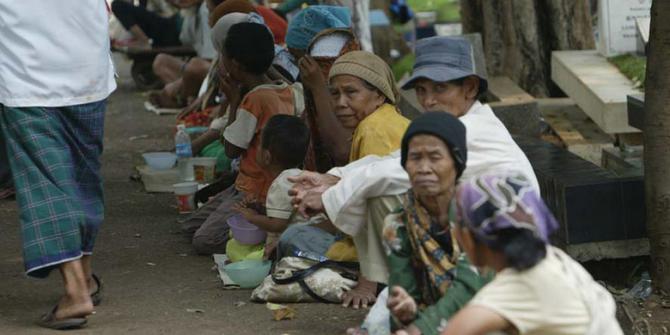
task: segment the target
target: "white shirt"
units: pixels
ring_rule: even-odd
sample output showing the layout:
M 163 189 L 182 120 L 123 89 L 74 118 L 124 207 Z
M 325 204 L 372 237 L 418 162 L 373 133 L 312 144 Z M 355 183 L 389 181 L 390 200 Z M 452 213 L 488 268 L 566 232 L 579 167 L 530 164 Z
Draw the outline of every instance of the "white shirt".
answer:
M 59 107 L 94 102 L 104 99 L 115 89 L 114 70 L 110 55 L 108 28 L 108 13 L 105 0 L 61 0 L 55 1 L 33 0 L 10 0 L 0 2 L 0 103 L 12 107 Z
M 623 334 L 616 318 L 616 304 L 607 290 L 600 285 L 576 262 L 559 249 L 549 245 L 546 257 L 533 267 L 521 272 L 511 268 L 507 268 L 496 274 L 495 279 L 482 288 L 469 303 L 469 305 L 481 306 L 491 310 L 502 316 L 516 327 L 520 334 L 534 335 L 539 334 L 562 335 L 604 334 L 613 335 Z
M 203 3 L 197 8 L 182 11 L 183 16 L 183 20 L 179 38 L 182 44 L 190 46 L 195 50 L 198 57 L 205 59 L 211 60 L 215 58 L 217 54 L 211 39 L 211 29 L 208 22 L 209 12 L 205 2 L 201 2 Z
M 386 195 L 396 195 L 404 193 L 411 187 L 408 176 L 400 162 L 400 149 L 386 157 L 368 156 L 342 167 L 331 169 L 328 173 L 341 178 L 338 183 L 323 193 L 322 200 L 326 213 L 335 226 L 348 235 L 356 235 L 366 221 L 366 204 L 368 199 Z M 539 193 L 539 184 L 530 163 L 525 155 L 514 141 L 506 128 L 494 114 L 490 107 L 479 102 L 475 102 L 464 116 L 460 118 L 466 129 L 467 161 L 461 180 L 465 180 L 486 172 L 502 172 L 517 171 L 525 175 Z

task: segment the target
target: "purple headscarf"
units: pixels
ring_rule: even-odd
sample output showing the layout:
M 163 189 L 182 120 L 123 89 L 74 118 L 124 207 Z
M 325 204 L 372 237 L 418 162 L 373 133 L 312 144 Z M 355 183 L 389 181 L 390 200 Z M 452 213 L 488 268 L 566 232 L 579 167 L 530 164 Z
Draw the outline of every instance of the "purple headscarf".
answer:
M 495 243 L 497 239 L 497 232 L 509 228 L 526 229 L 531 231 L 540 239 L 547 243 L 549 235 L 558 228 L 558 223 L 537 192 L 526 178 L 518 174 L 498 175 L 489 174 L 476 177 L 461 183 L 458 188 L 456 196 L 459 214 L 463 225 L 468 228 L 484 243 Z

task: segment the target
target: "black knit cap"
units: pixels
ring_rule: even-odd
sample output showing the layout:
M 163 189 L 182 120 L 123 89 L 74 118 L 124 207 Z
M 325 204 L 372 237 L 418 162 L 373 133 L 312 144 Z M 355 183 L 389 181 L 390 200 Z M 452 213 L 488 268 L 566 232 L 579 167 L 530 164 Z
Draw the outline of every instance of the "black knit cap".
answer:
M 467 157 L 466 136 L 466 129 L 462 122 L 447 112 L 427 112 L 413 120 L 409 126 L 403 137 L 401 145 L 401 163 L 404 168 L 406 164 L 408 151 L 408 145 L 412 137 L 423 134 L 433 135 L 444 141 L 448 148 L 454 161 L 457 172 L 457 179 L 461 176 L 466 166 Z

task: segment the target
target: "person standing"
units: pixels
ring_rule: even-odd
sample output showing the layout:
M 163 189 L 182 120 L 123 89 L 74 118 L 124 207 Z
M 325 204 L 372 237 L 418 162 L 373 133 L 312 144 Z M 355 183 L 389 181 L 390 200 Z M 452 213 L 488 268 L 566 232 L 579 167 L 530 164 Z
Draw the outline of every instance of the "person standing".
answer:
M 114 71 L 109 52 L 108 11 L 105 0 L 65 0 L 55 1 L 23 0 L 19 1 L 4 1 L 0 3 L 0 56 L 0 135 L 4 140 L 15 187 L 20 213 L 24 266 L 28 276 L 43 278 L 56 268 L 62 276 L 65 293 L 56 305 L 40 319 L 39 324 L 44 327 L 58 329 L 80 328 L 86 324 L 86 317 L 93 313 L 94 303 L 99 301 L 99 281 L 95 280 L 91 268 L 91 260 L 95 239 L 103 219 L 104 204 L 100 167 L 106 99 L 115 88 Z

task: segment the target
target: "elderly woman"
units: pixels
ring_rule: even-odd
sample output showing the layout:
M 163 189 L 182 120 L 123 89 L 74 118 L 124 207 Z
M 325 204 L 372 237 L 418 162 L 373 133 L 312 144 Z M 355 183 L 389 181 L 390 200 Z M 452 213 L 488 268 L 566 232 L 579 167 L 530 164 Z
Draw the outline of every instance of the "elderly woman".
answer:
M 548 245 L 548 236 L 559 226 L 538 194 L 524 176 L 508 174 L 497 175 L 484 175 L 470 180 L 459 186 L 456 197 L 460 220 L 455 230 L 457 238 L 474 265 L 495 270 L 497 277 L 477 293 L 470 303 L 453 317 L 442 334 L 470 335 L 497 332 L 520 334 L 554 334 L 561 335 L 584 334 L 623 334 L 616 318 L 616 305 L 610 293 L 593 279 L 584 268 L 559 249 Z
M 450 227 L 455 215 L 451 205 L 458 179 L 466 168 L 467 150 L 465 143 L 465 128 L 459 120 L 446 113 L 434 112 L 424 114 L 413 121 L 402 140 L 401 163 L 409 176 L 411 188 L 403 197 L 402 209 L 387 216 L 383 232 L 390 272 L 389 282 L 390 296 L 388 306 L 393 316 L 392 322 L 395 328 L 404 328 L 408 333 L 437 334 L 445 320 L 463 306 L 486 281 L 471 269 L 461 254 Z
M 330 71 L 329 76 L 330 90 L 335 106 L 335 114 L 344 127 L 353 130 L 353 134 L 349 162 L 354 161 L 369 155 L 386 155 L 398 149 L 403 134 L 407 128 L 409 120 L 402 116 L 395 106 L 398 98 L 398 93 L 393 75 L 387 64 L 379 57 L 371 53 L 363 51 L 355 51 L 346 54 L 337 59 Z
M 353 131 L 349 160 L 354 161 L 369 155 L 386 155 L 399 148 L 402 137 L 410 121 L 401 115 L 394 105 L 398 94 L 390 68 L 383 60 L 374 54 L 362 51 L 353 51 L 343 55 L 334 62 L 329 74 L 330 89 L 333 100 L 335 115 L 342 126 Z M 291 246 L 305 245 L 304 240 L 332 241 L 332 234 L 321 228 L 313 226 L 302 226 L 287 229 L 280 239 L 280 250 L 290 250 Z M 343 298 L 343 305 L 347 306 L 351 304 L 354 308 L 365 307 L 376 300 L 377 282 L 372 281 L 362 274 L 355 289 L 346 293 Z M 354 241 L 351 236 L 340 235 L 344 237 L 331 244 L 325 253 L 326 257 L 340 261 L 357 261 L 359 245 L 365 244 L 364 239 Z M 318 252 L 319 250 L 311 246 L 309 251 Z

